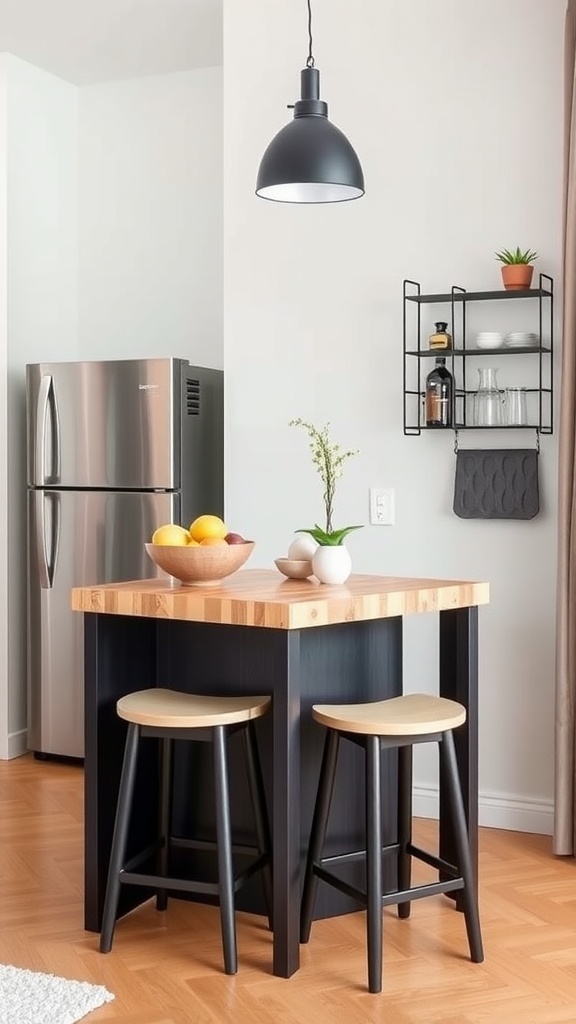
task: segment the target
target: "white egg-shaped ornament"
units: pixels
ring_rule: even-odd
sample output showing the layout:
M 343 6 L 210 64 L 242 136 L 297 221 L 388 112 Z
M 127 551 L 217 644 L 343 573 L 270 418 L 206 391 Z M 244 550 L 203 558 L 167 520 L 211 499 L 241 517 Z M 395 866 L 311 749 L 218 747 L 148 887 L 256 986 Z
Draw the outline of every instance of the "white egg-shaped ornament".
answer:
M 318 546 L 317 542 L 309 535 L 303 534 L 296 537 L 291 543 L 288 550 L 288 558 L 296 560 L 310 560 Z

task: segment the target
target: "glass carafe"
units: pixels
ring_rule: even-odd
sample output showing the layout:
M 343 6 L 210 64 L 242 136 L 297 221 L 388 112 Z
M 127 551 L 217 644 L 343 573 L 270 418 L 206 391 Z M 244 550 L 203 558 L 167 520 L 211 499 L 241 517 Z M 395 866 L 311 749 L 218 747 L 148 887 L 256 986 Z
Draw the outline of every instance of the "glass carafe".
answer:
M 498 386 L 496 368 L 484 368 L 478 370 L 479 378 L 478 388 L 474 396 L 473 409 L 473 421 L 475 426 L 484 427 L 495 427 L 503 425 L 503 395 Z

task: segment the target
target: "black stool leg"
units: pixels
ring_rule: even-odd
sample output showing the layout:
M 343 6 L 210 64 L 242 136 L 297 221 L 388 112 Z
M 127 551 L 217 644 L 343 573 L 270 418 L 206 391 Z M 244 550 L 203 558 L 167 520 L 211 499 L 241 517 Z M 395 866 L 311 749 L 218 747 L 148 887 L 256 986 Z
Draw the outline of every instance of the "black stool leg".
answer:
M 139 735 L 139 726 L 130 722 L 128 728 L 119 791 L 111 851 L 100 938 L 100 952 L 107 953 L 111 950 L 116 919 L 117 908 L 121 883 L 120 874 L 125 859 L 130 813 L 135 781 Z
M 398 890 L 403 891 L 409 889 L 411 882 L 411 857 L 408 848 L 412 840 L 412 745 L 406 745 L 398 748 L 398 801 L 397 818 L 398 840 L 399 847 L 397 863 L 398 877 Z M 398 918 L 407 919 L 410 914 L 411 902 L 405 901 L 397 905 Z
M 173 741 L 169 738 L 160 739 L 160 783 L 159 806 L 159 831 L 161 846 L 158 859 L 158 874 L 164 877 L 168 875 L 170 837 L 171 825 L 171 802 Z M 157 889 L 156 906 L 158 911 L 163 911 L 167 910 L 168 896 L 166 889 Z
M 464 887 L 462 895 L 466 926 L 472 962 L 482 963 L 484 957 L 474 877 L 471 860 L 466 819 L 457 765 L 452 731 L 446 731 L 440 743 L 440 754 L 445 772 L 445 780 L 448 790 L 448 803 L 453 823 L 454 839 L 458 860 L 458 869 L 464 879 Z
M 318 880 L 314 872 L 314 866 L 321 858 L 324 845 L 334 784 L 339 742 L 339 733 L 329 728 L 326 736 L 308 849 L 301 906 L 300 937 L 301 943 L 307 943 L 309 939 Z
M 272 911 L 272 897 L 271 840 L 270 829 L 267 811 L 263 779 L 256 738 L 254 723 L 250 721 L 242 732 L 248 779 L 254 818 L 258 848 L 258 852 L 267 856 L 268 860 L 263 869 L 262 876 L 265 903 L 270 929 L 273 930 Z
M 382 991 L 382 823 L 381 800 L 381 745 L 379 736 L 367 736 L 366 741 L 366 831 L 367 835 L 366 856 L 367 902 L 367 936 L 369 991 L 374 994 Z
M 213 729 L 213 747 L 216 807 L 216 827 L 219 882 L 219 900 L 225 970 L 226 974 L 235 974 L 237 970 L 237 953 L 234 908 L 234 885 L 231 837 L 227 757 L 226 744 L 226 730 L 224 726 L 218 726 Z

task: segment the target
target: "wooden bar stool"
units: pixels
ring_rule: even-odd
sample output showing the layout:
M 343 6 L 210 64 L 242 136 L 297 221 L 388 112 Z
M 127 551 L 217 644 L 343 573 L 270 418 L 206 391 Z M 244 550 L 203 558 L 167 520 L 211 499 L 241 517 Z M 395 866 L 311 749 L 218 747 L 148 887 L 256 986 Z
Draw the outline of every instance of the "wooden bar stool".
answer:
M 466 709 L 459 703 L 433 695 L 411 694 L 368 704 L 313 706 L 313 719 L 328 728 L 310 838 L 301 909 L 301 942 L 308 943 L 318 878 L 354 898 L 367 907 L 367 938 L 369 991 L 376 994 L 382 990 L 382 907 L 397 903 L 399 917 L 406 918 L 410 912 L 410 901 L 432 895 L 461 890 L 471 961 L 483 962 L 482 939 L 463 801 L 454 747 L 453 730 L 466 721 Z M 458 864 L 454 866 L 412 844 L 412 748 L 416 743 L 437 742 L 447 791 L 447 802 L 452 821 Z M 366 849 L 327 858 L 322 857 L 334 784 L 340 737 L 364 747 L 366 755 Z M 384 846 L 382 841 L 381 750 L 398 747 L 398 778 L 397 843 Z M 327 867 L 360 858 L 366 859 L 366 891 L 351 886 Z M 415 857 L 438 870 L 439 881 L 411 887 L 411 857 Z M 396 855 L 398 885 L 396 891 L 383 893 L 382 855 L 391 852 Z
M 271 705 L 271 697 L 202 696 L 158 688 L 128 694 L 117 701 L 117 715 L 129 723 L 120 784 L 100 938 L 100 951 L 107 954 L 111 950 L 121 885 L 149 886 L 157 890 L 157 908 L 166 910 L 169 890 L 219 896 L 225 971 L 228 975 L 237 973 L 237 954 L 234 903 L 234 894 L 255 871 L 262 870 L 264 893 L 269 921 L 271 913 L 271 845 L 263 782 L 253 721 L 265 714 Z M 173 745 L 174 739 L 211 742 L 213 746 L 213 763 L 215 786 L 216 842 L 175 837 L 171 835 L 171 800 Z M 157 737 L 161 742 L 159 835 L 156 843 L 126 861 L 126 849 L 136 774 L 139 737 Z M 232 846 L 228 780 L 227 738 L 237 730 L 242 734 L 249 787 L 255 823 L 256 846 Z M 217 850 L 218 882 L 196 881 L 170 876 L 170 852 L 175 848 Z M 154 854 L 157 858 L 157 874 L 134 870 Z M 242 873 L 234 874 L 233 852 L 250 858 Z

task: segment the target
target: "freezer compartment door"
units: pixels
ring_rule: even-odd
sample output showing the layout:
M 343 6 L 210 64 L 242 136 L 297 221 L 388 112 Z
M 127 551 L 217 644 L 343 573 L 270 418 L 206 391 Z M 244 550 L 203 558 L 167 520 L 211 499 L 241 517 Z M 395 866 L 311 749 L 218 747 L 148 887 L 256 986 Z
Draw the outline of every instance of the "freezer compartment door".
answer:
M 27 423 L 27 473 L 29 486 L 149 489 L 180 489 L 182 395 L 181 390 L 182 360 L 166 358 L 162 359 L 29 364 L 26 370 Z
M 144 546 L 157 526 L 180 518 L 180 494 L 117 492 L 76 492 L 29 489 L 28 494 L 28 746 L 33 751 L 63 756 L 82 757 L 84 752 L 84 701 L 83 616 L 70 610 L 70 590 L 75 586 L 153 577 L 160 573 L 147 556 Z

